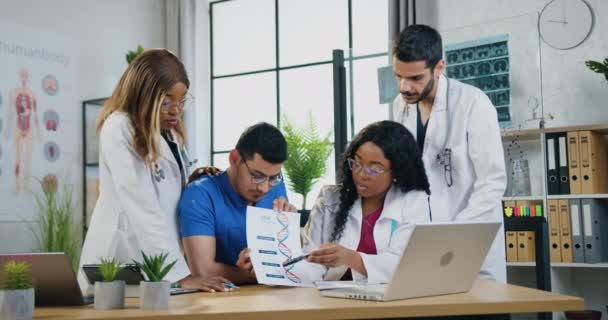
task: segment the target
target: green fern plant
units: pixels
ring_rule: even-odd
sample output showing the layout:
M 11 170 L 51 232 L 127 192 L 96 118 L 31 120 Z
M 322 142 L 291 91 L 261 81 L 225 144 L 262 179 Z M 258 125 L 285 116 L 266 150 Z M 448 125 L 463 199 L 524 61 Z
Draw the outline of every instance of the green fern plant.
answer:
M 332 148 L 330 137 L 331 132 L 322 137 L 318 134 L 318 129 L 311 114 L 309 114 L 309 120 L 308 125 L 304 128 L 296 128 L 285 116 L 282 127 L 288 147 L 288 160 L 284 163 L 284 167 L 289 180 L 289 186 L 291 190 L 303 196 L 303 202 L 302 209 L 306 211 L 306 205 L 307 195 L 311 190 L 315 183 L 326 173 L 327 167 L 327 160 L 330 155 Z
M 30 228 L 30 230 L 38 242 L 38 249 L 42 252 L 63 252 L 67 254 L 74 270 L 78 270 L 78 266 L 81 241 L 79 236 L 80 232 L 80 225 L 74 221 L 76 206 L 73 202 L 72 197 L 72 188 L 67 179 L 64 179 L 61 184 L 61 191 L 58 193 L 56 188 L 49 188 L 45 186 L 45 181 L 39 181 L 43 193 L 34 195 L 39 214 L 39 221 Z
M 30 265 L 26 262 L 8 261 L 4 266 L 2 272 L 2 284 L 1 288 L 5 290 L 16 290 L 29 289 L 33 287 L 32 282 L 32 277 L 30 271 Z
M 602 63 L 595 61 L 590 60 L 585 62 L 586 66 L 591 70 L 597 73 L 603 74 L 606 80 L 608 81 L 608 58 L 606 58 Z
M 116 278 L 117 275 L 121 269 L 120 264 L 114 258 L 110 259 L 106 259 L 102 258 L 101 260 L 101 264 L 99 266 L 99 271 L 102 277 L 104 282 L 113 282 Z
M 177 260 L 176 260 L 165 266 L 165 262 L 168 256 L 168 253 L 160 254 L 151 256 L 147 256 L 142 250 L 142 255 L 144 260 L 143 263 L 133 260 L 136 265 L 142 270 L 143 270 L 147 278 L 147 281 L 154 282 L 158 282 L 162 281 L 167 274 L 173 267 L 176 264 Z
M 136 51 L 130 51 L 130 49 L 126 55 L 126 59 L 129 65 L 133 60 L 134 60 L 136 56 L 144 52 L 145 49 L 140 45 L 138 45 Z

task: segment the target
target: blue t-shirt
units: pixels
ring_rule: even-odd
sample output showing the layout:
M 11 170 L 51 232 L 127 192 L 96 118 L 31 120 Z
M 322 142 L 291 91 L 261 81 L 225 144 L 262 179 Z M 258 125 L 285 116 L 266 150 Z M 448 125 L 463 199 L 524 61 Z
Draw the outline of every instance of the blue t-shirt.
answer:
M 193 236 L 211 236 L 216 238 L 216 262 L 231 265 L 235 265 L 241 250 L 247 247 L 246 234 L 246 213 L 247 201 L 235 192 L 228 179 L 226 171 L 216 176 L 205 176 L 189 184 L 184 191 L 178 206 L 178 215 L 180 223 L 182 238 Z M 283 182 L 275 186 L 259 201 L 254 205 L 258 207 L 272 209 L 274 200 L 282 196 L 287 199 L 285 186 Z

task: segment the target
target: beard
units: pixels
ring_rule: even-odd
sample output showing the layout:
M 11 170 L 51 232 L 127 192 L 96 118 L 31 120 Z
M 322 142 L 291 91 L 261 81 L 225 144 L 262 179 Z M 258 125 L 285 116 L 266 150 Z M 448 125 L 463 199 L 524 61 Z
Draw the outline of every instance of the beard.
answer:
M 432 75 L 431 78 L 427 83 L 420 94 L 409 94 L 406 92 L 401 92 L 402 96 L 403 96 L 405 101 L 410 104 L 416 104 L 423 100 L 427 98 L 433 89 L 435 84 L 435 79 Z M 417 96 L 419 97 L 416 100 L 411 102 L 407 100 L 409 96 L 410 97 L 414 97 Z

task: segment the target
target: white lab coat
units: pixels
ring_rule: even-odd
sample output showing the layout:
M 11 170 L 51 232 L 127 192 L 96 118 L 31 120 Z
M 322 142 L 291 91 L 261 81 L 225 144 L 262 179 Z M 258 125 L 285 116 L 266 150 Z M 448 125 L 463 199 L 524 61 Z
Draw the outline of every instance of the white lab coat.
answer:
M 428 195 L 422 191 L 411 191 L 405 194 L 392 185 L 385 198 L 383 210 L 375 225 L 373 232 L 377 255 L 372 255 L 360 253 L 367 272 L 367 278 L 352 269 L 353 280 L 366 280 L 370 283 L 388 283 L 396 269 L 411 235 L 415 223 L 430 221 Z M 340 204 L 339 195 L 339 186 L 325 186 L 321 191 L 313 208 L 303 236 L 303 252 L 309 252 L 323 244 L 330 242 L 331 235 L 335 224 L 335 217 Z M 342 236 L 337 243 L 351 250 L 356 250 L 360 241 L 363 216 L 362 212 L 361 197 L 354 202 L 349 214 Z M 317 264 L 309 264 L 317 267 L 317 276 L 308 276 L 314 280 L 339 280 L 349 268 L 343 266 L 329 269 Z
M 448 80 L 443 74 L 439 81 L 434 103 L 427 127 L 427 131 L 423 149 L 423 160 L 430 183 L 431 194 L 430 198 L 432 218 L 435 222 L 456 221 L 494 221 L 503 222 L 501 204 L 501 199 L 506 188 L 506 173 L 500 131 L 495 108 L 489 99 L 481 90 L 453 79 Z M 506 282 L 506 271 L 504 233 L 501 227 L 481 270 L 479 278 L 490 279 L 502 282 Z M 416 138 L 417 128 L 417 105 L 407 105 L 401 96 L 397 96 L 393 103 L 393 119 L 404 124 Z M 451 148 L 453 184 L 450 188 L 446 185 L 444 166 L 438 163 L 437 156 L 444 148 L 447 135 L 449 135 L 447 148 Z M 448 112 L 451 123 L 448 127 Z M 446 97 L 450 102 L 446 106 Z
M 100 131 L 99 150 L 100 195 L 95 206 L 84 244 L 79 265 L 100 263 L 100 258 L 115 258 L 122 263 L 133 263 L 133 259 L 142 261 L 142 251 L 148 255 L 168 252 L 167 262 L 178 261 L 164 280 L 174 282 L 188 276 L 190 272 L 181 249 L 176 210 L 184 182 L 178 164 L 167 143 L 159 134 L 160 154 L 158 165 L 164 172 L 165 178 L 157 182 L 155 171 L 150 169 L 136 152 L 132 143 L 132 132 L 126 113 L 116 112 L 108 117 Z M 78 279 L 84 293 L 89 284 L 81 268 Z M 187 168 L 184 149 L 180 145 L 182 165 Z M 184 175 L 189 176 L 185 168 Z

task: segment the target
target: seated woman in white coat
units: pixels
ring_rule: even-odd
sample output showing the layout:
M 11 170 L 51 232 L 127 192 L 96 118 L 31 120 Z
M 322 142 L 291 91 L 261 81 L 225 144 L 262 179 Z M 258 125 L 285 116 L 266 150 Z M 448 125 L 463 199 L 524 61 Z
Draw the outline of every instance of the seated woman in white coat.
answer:
M 101 110 L 97 124 L 99 140 L 100 195 L 94 209 L 82 252 L 80 264 L 98 264 L 102 258 L 114 258 L 122 263 L 131 263 L 135 260 L 142 261 L 142 251 L 148 255 L 168 253 L 168 262 L 177 261 L 164 280 L 179 284 L 185 288 L 197 288 L 207 291 L 225 291 L 223 284 L 230 281 L 220 277 L 206 278 L 192 277 L 180 246 L 177 222 L 176 208 L 191 165 L 184 148 L 184 131 L 181 118 L 188 99 L 189 80 L 183 65 L 175 55 L 164 49 L 147 50 L 133 60 L 124 73 L 112 95 Z M 81 288 L 88 289 L 88 281 L 80 269 L 79 280 Z
M 380 121 L 367 126 L 354 138 L 342 156 L 342 161 L 338 175 L 339 186 L 327 186 L 323 188 L 313 208 L 304 235 L 304 252 L 312 251 L 307 261 L 323 266 L 323 280 L 366 280 L 370 283 L 379 283 L 388 282 L 395 270 L 413 229 L 413 225 L 418 222 L 429 222 L 431 218 L 428 199 L 430 193 L 429 184 L 415 139 L 405 127 L 393 121 Z

